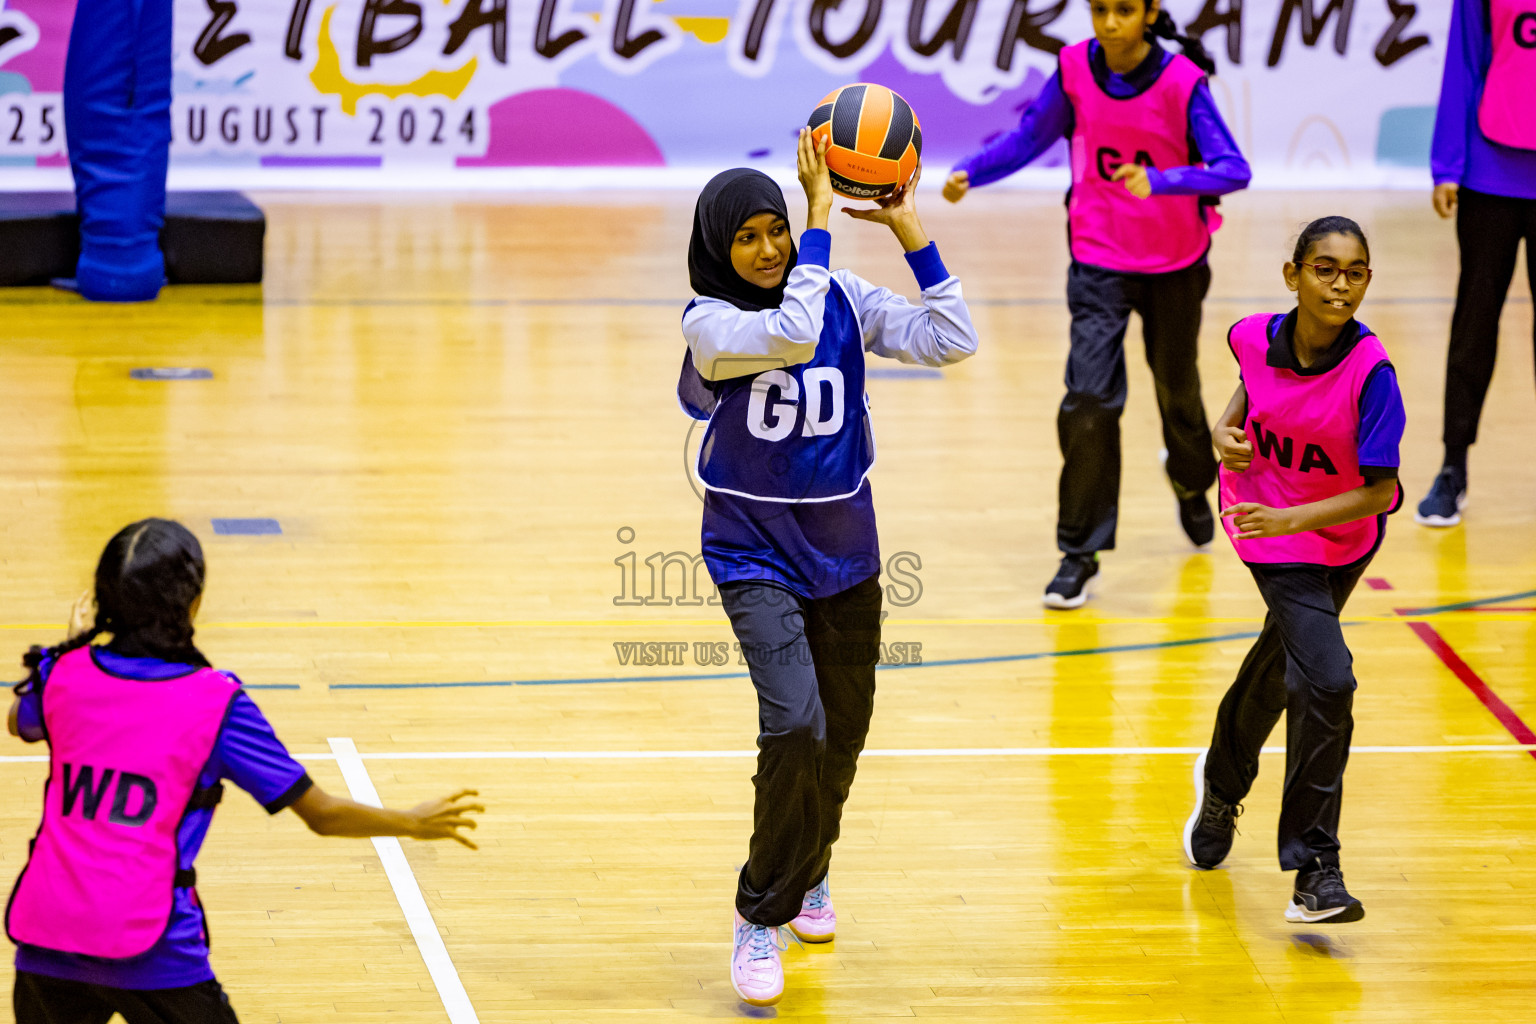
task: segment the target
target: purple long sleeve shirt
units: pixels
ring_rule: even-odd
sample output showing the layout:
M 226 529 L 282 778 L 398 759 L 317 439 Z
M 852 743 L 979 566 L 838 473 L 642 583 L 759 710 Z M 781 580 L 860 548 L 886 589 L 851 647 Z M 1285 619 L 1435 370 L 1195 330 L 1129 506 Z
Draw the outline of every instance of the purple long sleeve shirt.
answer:
M 1478 192 L 1520 199 L 1536 199 L 1536 152 L 1494 144 L 1483 135 L 1477 122 L 1477 112 L 1492 57 L 1492 43 L 1484 0 L 1455 0 L 1452 10 L 1442 82 L 1432 142 L 1431 169 L 1435 184 L 1454 183 Z
M 1146 168 L 1153 195 L 1184 195 L 1221 196 L 1247 187 L 1252 173 L 1217 109 L 1205 82 L 1199 83 L 1190 99 L 1188 136 L 1206 167 Z M 971 186 L 985 185 L 1003 179 L 1038 158 L 1059 139 L 1071 135 L 1075 121 L 1075 110 L 1062 88 L 1059 71 L 1052 76 L 1021 117 L 1019 127 L 959 162 L 954 169 L 968 173 Z M 1152 86 L 1173 55 L 1154 43 L 1148 57 L 1126 76 L 1108 70 L 1101 47 L 1094 41 L 1089 47 L 1089 59 L 1096 83 L 1111 97 L 1124 100 L 1140 94 Z

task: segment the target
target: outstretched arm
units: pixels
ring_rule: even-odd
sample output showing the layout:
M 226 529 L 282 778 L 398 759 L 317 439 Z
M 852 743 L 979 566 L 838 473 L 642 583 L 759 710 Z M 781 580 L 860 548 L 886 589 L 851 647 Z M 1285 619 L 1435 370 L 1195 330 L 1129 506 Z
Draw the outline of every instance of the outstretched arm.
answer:
M 468 798 L 478 795 L 476 790 L 462 790 L 444 799 L 427 801 L 408 810 L 375 808 L 329 794 L 316 786 L 312 786 L 290 806 L 312 831 L 320 835 L 350 837 L 399 836 L 427 840 L 448 838 L 475 850 L 478 846 L 458 830 L 477 828 L 477 823 L 466 815 L 485 811 L 484 805 L 468 802 Z

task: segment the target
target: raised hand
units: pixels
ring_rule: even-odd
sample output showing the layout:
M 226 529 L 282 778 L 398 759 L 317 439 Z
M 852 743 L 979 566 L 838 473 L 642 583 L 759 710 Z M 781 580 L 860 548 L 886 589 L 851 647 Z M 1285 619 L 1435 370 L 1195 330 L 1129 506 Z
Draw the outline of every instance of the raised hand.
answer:
M 833 192 L 825 155 L 830 147 L 830 136 L 816 141 L 810 128 L 802 128 L 799 135 L 797 157 L 797 174 L 806 195 L 809 213 L 807 229 L 826 229 L 833 200 Z

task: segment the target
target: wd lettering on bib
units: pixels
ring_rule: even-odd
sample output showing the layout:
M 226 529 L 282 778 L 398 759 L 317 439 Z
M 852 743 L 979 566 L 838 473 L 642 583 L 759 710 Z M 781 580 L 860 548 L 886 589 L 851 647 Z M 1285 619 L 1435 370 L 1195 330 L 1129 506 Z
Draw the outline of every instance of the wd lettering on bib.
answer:
M 8 934 L 15 941 L 52 950 L 112 959 L 136 957 L 153 947 L 167 928 L 181 865 L 177 830 L 190 806 L 211 807 L 217 797 L 198 786 L 239 683 L 208 667 L 151 683 L 114 676 L 97 665 L 90 648 L 71 651 L 56 662 L 42 687 L 42 712 L 52 761 L 42 820 L 27 863 L 12 894 L 6 920 Z
M 864 353 L 861 328 L 848 298 L 834 278 L 825 300 L 823 329 L 812 361 L 709 384 L 714 399 L 695 469 L 699 480 L 708 490 L 765 501 L 789 503 L 837 501 L 857 494 L 875 458 L 864 391 Z M 679 380 L 679 400 L 696 415 L 707 410 L 695 400 L 699 391 L 691 362 L 685 361 Z
M 1255 450 L 1259 456 L 1274 462 L 1284 469 L 1291 469 L 1294 444 L 1293 439 L 1266 432 L 1261 422 L 1255 419 L 1251 421 Z M 1319 470 L 1328 475 L 1338 475 L 1338 471 L 1322 447 L 1313 443 L 1306 443 L 1297 472 L 1308 472 Z

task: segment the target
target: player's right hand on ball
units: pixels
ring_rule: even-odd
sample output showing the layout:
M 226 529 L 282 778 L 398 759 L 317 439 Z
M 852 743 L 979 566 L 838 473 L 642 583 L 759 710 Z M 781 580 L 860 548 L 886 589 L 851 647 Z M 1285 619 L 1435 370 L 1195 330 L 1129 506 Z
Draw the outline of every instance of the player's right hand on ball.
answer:
M 830 136 L 817 141 L 810 128 L 802 128 L 799 135 L 797 158 L 797 174 L 806 195 L 809 208 L 814 218 L 818 212 L 824 215 L 830 211 L 834 198 L 827 163 L 826 155 L 830 145 Z M 826 226 L 824 221 L 819 226 Z
M 952 203 L 957 203 L 967 194 L 969 187 L 969 176 L 967 171 L 954 171 L 947 177 L 942 193 L 945 199 Z
M 1213 432 L 1213 443 L 1224 467 L 1233 472 L 1245 472 L 1251 463 L 1253 455 L 1252 445 L 1242 430 L 1222 425 Z
M 439 800 L 430 800 L 416 806 L 408 812 L 416 820 L 412 832 L 412 838 L 424 840 L 451 839 L 472 849 L 478 849 L 476 844 L 457 830 L 464 828 L 477 829 L 477 822 L 465 816 L 470 813 L 482 813 L 486 810 L 482 804 L 466 802 L 468 798 L 478 796 L 477 790 L 462 790 L 449 797 Z

